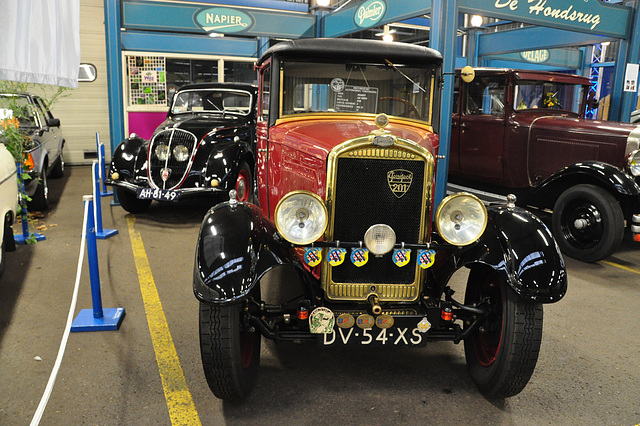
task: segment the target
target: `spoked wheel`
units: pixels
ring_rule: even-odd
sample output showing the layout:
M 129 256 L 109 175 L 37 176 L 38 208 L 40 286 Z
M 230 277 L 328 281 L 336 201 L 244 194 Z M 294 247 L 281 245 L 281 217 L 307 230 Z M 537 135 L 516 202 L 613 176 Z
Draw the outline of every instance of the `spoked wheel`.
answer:
M 488 311 L 488 315 L 472 335 L 464 341 L 465 355 L 469 371 L 473 381 L 482 393 L 489 398 L 504 398 L 516 395 L 524 389 L 534 371 L 536 365 L 542 337 L 543 311 L 541 304 L 523 301 L 497 272 L 481 268 L 470 271 L 465 298 L 465 305 L 473 304 Z
M 237 193 L 237 201 L 243 201 L 254 202 L 253 187 L 252 182 L 252 174 L 250 168 L 246 162 L 242 162 L 239 169 L 238 177 L 236 182 L 235 189 Z
M 138 199 L 135 193 L 126 190 L 116 186 L 116 193 L 118 201 L 120 204 L 127 212 L 135 214 L 144 212 L 151 204 L 152 200 L 146 199 Z
M 260 333 L 250 328 L 244 321 L 244 304 L 240 303 L 226 306 L 216 306 L 200 303 L 200 347 L 205 376 L 210 389 L 217 397 L 224 400 L 237 401 L 247 397 L 255 385 L 259 367 L 261 343 L 261 337 Z
M 605 258 L 612 254 L 619 246 L 624 236 L 624 216 L 619 203 L 610 193 L 596 186 L 584 184 L 572 187 L 565 191 L 557 200 L 554 207 L 552 219 L 552 225 L 553 233 L 562 252 L 571 257 L 586 262 L 594 262 Z

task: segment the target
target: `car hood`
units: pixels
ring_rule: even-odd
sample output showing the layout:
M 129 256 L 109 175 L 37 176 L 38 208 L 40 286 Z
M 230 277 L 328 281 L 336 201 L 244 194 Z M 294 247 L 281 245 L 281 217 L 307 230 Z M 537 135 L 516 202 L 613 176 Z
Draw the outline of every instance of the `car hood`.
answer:
M 297 150 L 303 151 L 320 159 L 326 159 L 329 152 L 336 146 L 348 140 L 368 135 L 377 128 L 372 118 L 365 118 L 352 117 L 344 118 L 323 118 L 311 117 L 298 119 L 283 119 L 270 129 L 270 140 L 276 143 L 281 143 Z M 413 125 L 407 121 L 393 121 L 385 128 L 395 136 L 410 140 L 422 146 L 428 150 L 435 156 L 438 148 L 438 137 L 432 132 L 431 128 L 425 125 Z
M 162 123 L 158 127 L 154 133 L 173 127 L 188 131 L 196 135 L 199 140 L 214 129 L 237 126 L 241 125 L 246 122 L 248 118 L 230 114 L 187 114 L 189 113 L 170 116 Z

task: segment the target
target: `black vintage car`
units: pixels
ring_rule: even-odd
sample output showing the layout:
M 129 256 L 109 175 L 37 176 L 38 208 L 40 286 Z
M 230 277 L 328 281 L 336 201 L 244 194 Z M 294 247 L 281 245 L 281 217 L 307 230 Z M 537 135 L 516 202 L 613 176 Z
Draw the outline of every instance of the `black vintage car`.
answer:
M 259 109 L 257 127 L 257 176 L 259 204 L 238 200 L 232 190 L 229 201 L 215 205 L 203 219 L 196 248 L 193 289 L 200 304 L 200 345 L 204 371 L 209 387 L 218 398 L 232 400 L 246 397 L 256 383 L 262 337 L 277 341 L 313 341 L 321 348 L 351 344 L 367 348 L 419 346 L 438 341 L 463 342 L 470 374 L 480 390 L 489 397 L 508 397 L 521 392 L 533 374 L 542 338 L 543 304 L 560 301 L 567 289 L 565 264 L 550 230 L 534 215 L 516 205 L 513 196 L 507 203 L 485 207 L 477 197 L 466 193 L 454 194 L 436 203 L 435 196 L 439 109 L 442 56 L 436 51 L 416 45 L 353 39 L 310 39 L 277 43 L 259 59 Z M 455 294 L 449 281 L 456 270 L 469 268 L 466 288 L 461 295 Z
M 203 197 L 226 193 L 231 189 L 235 190 L 240 200 L 249 201 L 254 200 L 256 86 L 239 83 L 201 83 L 182 86 L 173 98 L 166 119 L 155 131 L 149 142 L 133 134 L 119 145 L 113 153 L 110 169 L 106 183 L 115 187 L 118 200 L 124 209 L 132 213 L 138 213 L 147 209 L 153 200 L 175 202 L 188 197 Z

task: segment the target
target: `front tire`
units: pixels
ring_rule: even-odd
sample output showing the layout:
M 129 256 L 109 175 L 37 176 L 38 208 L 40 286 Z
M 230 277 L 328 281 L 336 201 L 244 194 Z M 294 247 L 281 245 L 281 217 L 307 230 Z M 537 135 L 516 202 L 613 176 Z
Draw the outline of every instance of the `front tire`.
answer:
M 123 208 L 128 212 L 134 214 L 143 212 L 147 210 L 150 205 L 152 200 L 138 199 L 135 193 L 126 190 L 116 186 L 116 193 L 118 201 Z
M 49 191 L 47 177 L 47 166 L 48 165 L 44 164 L 40 175 L 38 179 L 38 183 L 34 194 L 31 198 L 31 200 L 28 204 L 28 210 L 32 212 L 35 211 L 43 211 L 47 209 L 49 205 L 48 195 Z
M 541 304 L 526 301 L 520 298 L 515 292 L 496 271 L 479 268 L 471 271 L 467 285 L 464 304 L 471 304 L 488 310 L 488 314 L 477 330 L 464 341 L 465 355 L 469 372 L 478 389 L 488 398 L 504 398 L 516 395 L 523 390 L 533 373 L 536 365 L 542 338 L 543 318 L 543 309 Z
M 224 306 L 210 305 L 200 302 L 200 344 L 203 367 L 207 382 L 214 395 L 224 400 L 237 401 L 247 397 L 255 385 L 259 368 L 261 339 L 261 335 L 256 331 L 250 331 L 243 319 L 244 315 L 244 304 L 240 303 Z
M 624 235 L 624 216 L 620 204 L 613 195 L 601 188 L 593 185 L 584 184 L 573 186 L 560 195 L 555 204 L 552 217 L 552 228 L 554 236 L 562 252 L 568 256 L 586 262 L 595 262 L 611 255 L 620 245 Z
M 253 176 L 250 168 L 248 164 L 244 161 L 240 163 L 238 175 L 234 189 L 236 190 L 237 194 L 237 200 L 244 202 L 249 202 L 253 203 L 255 198 L 254 195 Z
M 54 178 L 60 178 L 64 177 L 64 160 L 63 153 L 64 152 L 60 151 L 60 154 L 51 171 L 51 177 Z

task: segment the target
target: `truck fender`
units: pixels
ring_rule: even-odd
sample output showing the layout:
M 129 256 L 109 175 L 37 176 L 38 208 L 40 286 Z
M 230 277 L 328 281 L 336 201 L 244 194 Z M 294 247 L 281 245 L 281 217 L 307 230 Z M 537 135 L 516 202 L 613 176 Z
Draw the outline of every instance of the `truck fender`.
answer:
M 485 231 L 476 243 L 463 250 L 461 254 L 451 257 L 449 269 L 450 273 L 463 266 L 472 267 L 474 263 L 486 264 L 504 276 L 507 282 L 520 297 L 539 303 L 553 303 L 561 299 L 567 292 L 567 274 L 563 258 L 550 230 L 534 215 L 528 211 L 517 207 L 513 208 L 505 206 L 489 206 L 488 211 L 488 223 Z
M 112 158 L 110 168 L 111 173 L 117 172 L 121 175 L 119 179 L 131 178 L 135 177 L 137 170 L 145 164 L 147 153 L 146 151 L 147 141 L 136 135 L 132 135 L 127 139 L 123 140 L 116 148 L 112 155 Z
M 552 207 L 556 199 L 566 187 L 568 182 L 571 185 L 587 183 L 592 183 L 604 188 L 611 192 L 617 198 L 624 196 L 636 197 L 640 196 L 640 188 L 633 178 L 616 167 L 607 163 L 592 161 L 586 161 L 570 165 L 553 174 L 538 185 L 529 195 L 526 200 L 522 199 L 521 202 L 539 201 L 543 201 L 550 207 Z
M 248 162 L 250 168 L 253 168 L 253 163 L 250 159 L 250 151 L 249 144 L 245 142 L 231 141 L 224 140 L 216 143 L 208 158 L 206 172 L 206 176 L 207 182 L 216 178 L 219 182 L 218 187 L 227 190 L 234 188 L 238 176 L 240 164 L 243 160 Z
M 225 202 L 216 205 L 208 211 L 203 220 L 198 237 L 195 256 L 193 288 L 196 298 L 202 302 L 221 305 L 236 302 L 245 299 L 262 276 L 275 267 L 288 265 L 302 272 L 302 266 L 292 246 L 280 237 L 273 222 L 266 217 L 258 207 L 250 203 L 239 203 Z M 298 273 L 303 285 L 310 286 L 305 273 Z

